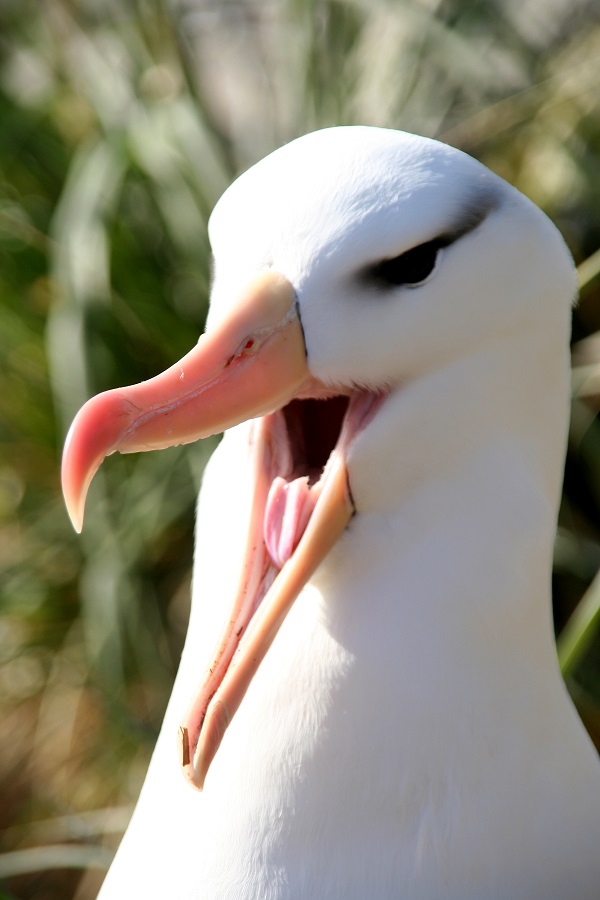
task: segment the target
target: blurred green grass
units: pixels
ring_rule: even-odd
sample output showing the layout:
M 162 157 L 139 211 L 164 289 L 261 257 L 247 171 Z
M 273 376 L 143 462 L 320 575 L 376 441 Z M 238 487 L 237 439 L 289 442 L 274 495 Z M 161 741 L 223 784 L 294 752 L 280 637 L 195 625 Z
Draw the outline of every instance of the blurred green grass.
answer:
M 581 269 L 583 296 L 574 314 L 574 413 L 555 558 L 554 609 L 561 656 L 570 689 L 595 740 L 600 746 L 600 642 L 597 631 L 600 590 L 593 580 L 600 565 L 600 427 L 598 422 L 600 327 L 600 193 L 600 14 L 596 3 L 534 0 L 526 4 L 374 0 L 228 0 L 110 0 L 99 5 L 83 0 L 5 0 L 0 6 L 0 700 L 3 712 L 0 761 L 3 897 L 92 898 L 137 795 L 169 695 L 187 623 L 195 496 L 211 443 L 109 461 L 93 485 L 84 535 L 73 535 L 59 493 L 59 466 L 64 433 L 77 409 L 94 392 L 151 376 L 189 350 L 203 328 L 211 273 L 205 223 L 216 199 L 236 174 L 283 142 L 319 126 L 347 123 L 387 125 L 439 137 L 475 155 L 537 202 L 558 223 Z

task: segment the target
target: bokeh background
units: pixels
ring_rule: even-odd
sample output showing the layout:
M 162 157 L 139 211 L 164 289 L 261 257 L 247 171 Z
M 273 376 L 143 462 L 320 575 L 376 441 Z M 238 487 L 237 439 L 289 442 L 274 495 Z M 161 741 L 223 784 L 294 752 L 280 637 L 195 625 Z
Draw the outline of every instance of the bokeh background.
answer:
M 0 0 L 0 704 L 0 898 L 93 898 L 132 810 L 168 699 L 187 625 L 195 495 L 212 443 L 110 460 L 93 483 L 84 535 L 74 536 L 62 504 L 59 485 L 60 452 L 66 429 L 79 406 L 94 392 L 152 376 L 193 346 L 203 327 L 210 278 L 206 222 L 213 204 L 235 175 L 283 142 L 317 127 L 346 123 L 386 125 L 440 138 L 475 155 L 537 202 L 560 227 L 578 263 L 583 296 L 574 314 L 573 418 L 555 560 L 554 607 L 560 657 L 569 688 L 594 739 L 600 746 L 600 643 L 597 633 L 600 588 L 593 581 L 600 563 L 600 367 L 600 162 L 600 6 L 591 0 L 102 0 Z

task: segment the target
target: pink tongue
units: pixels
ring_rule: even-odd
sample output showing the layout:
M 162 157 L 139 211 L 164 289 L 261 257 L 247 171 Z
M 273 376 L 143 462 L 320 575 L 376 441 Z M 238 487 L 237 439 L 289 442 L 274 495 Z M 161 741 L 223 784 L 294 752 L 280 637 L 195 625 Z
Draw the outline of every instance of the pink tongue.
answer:
M 272 483 L 265 508 L 264 523 L 264 537 L 267 549 L 274 564 L 279 568 L 291 557 L 306 527 L 314 508 L 319 492 L 309 488 L 308 477 L 301 477 L 287 483 L 282 477 L 277 476 Z

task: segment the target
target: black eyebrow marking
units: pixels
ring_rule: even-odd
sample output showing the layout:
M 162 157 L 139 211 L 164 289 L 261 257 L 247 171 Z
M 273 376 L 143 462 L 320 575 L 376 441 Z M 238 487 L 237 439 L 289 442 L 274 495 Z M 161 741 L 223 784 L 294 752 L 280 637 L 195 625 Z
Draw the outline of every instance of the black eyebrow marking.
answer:
M 447 246 L 474 230 L 487 218 L 489 214 L 499 208 L 501 204 L 501 193 L 498 187 L 486 185 L 485 189 L 475 189 L 470 197 L 466 200 L 455 221 L 441 234 L 437 236 L 437 240 L 443 242 L 442 246 Z
M 435 254 L 475 230 L 488 216 L 501 205 L 502 199 L 500 188 L 486 185 L 485 189 L 474 189 L 469 198 L 465 200 L 454 221 L 446 229 L 429 239 L 402 250 L 398 255 L 379 259 L 362 267 L 355 275 L 359 280 L 386 286 L 393 284 L 400 286 L 404 282 L 396 279 L 406 264 L 418 251 L 434 255 L 430 272 L 435 266 Z M 409 278 L 404 284 L 408 286 L 419 283 Z

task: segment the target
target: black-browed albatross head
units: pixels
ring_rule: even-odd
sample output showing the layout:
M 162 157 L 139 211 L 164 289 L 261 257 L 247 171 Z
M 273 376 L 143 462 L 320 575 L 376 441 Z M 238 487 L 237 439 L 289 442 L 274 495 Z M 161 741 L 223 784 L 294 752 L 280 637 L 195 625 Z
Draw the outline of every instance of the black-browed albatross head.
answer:
M 384 477 L 371 483 L 353 468 L 354 448 L 367 441 L 372 422 L 384 415 L 392 396 L 408 384 L 469 355 L 483 352 L 503 335 L 525 330 L 541 316 L 562 324 L 574 282 L 572 266 L 553 225 L 523 196 L 467 155 L 434 141 L 384 129 L 355 127 L 330 129 L 307 135 L 273 153 L 240 177 L 218 202 L 209 225 L 215 272 L 207 330 L 196 347 L 166 372 L 142 384 L 100 394 L 85 405 L 73 422 L 64 451 L 63 480 L 65 497 L 75 528 L 81 529 L 86 490 L 101 461 L 110 453 L 156 449 L 197 440 L 251 418 L 256 480 L 249 535 L 240 584 L 203 683 L 181 720 L 180 761 L 188 780 L 200 789 L 225 731 L 292 603 L 356 514 L 373 503 Z

